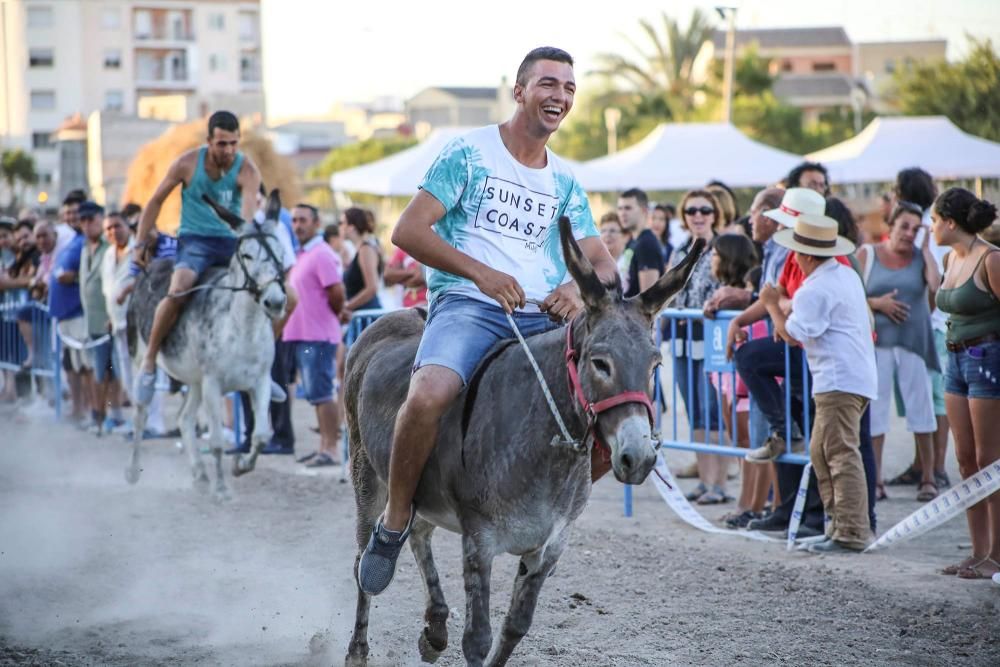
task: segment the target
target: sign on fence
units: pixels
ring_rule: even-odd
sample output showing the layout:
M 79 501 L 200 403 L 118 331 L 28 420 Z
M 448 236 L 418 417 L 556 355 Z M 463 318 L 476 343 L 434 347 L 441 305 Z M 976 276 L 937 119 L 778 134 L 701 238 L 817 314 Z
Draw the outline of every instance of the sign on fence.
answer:
M 733 363 L 726 359 L 726 343 L 729 324 L 732 318 L 726 317 L 719 317 L 715 319 L 705 318 L 704 323 L 705 347 L 705 370 L 712 372 L 731 372 L 735 370 Z

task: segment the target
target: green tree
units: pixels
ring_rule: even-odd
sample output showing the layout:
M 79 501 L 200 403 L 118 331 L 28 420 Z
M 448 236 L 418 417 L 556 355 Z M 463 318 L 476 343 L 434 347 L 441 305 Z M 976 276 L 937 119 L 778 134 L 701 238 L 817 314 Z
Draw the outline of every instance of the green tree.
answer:
M 966 132 L 995 141 L 1000 141 L 1000 59 L 990 40 L 981 41 L 970 37 L 971 49 L 964 60 L 952 63 L 942 61 L 914 64 L 897 70 L 893 82 L 897 101 L 902 112 L 908 115 L 944 115 Z
M 8 207 L 12 210 L 16 208 L 24 187 L 37 183 L 38 178 L 33 157 L 22 149 L 9 149 L 0 154 L 0 178 L 6 183 L 10 196 Z
M 704 43 L 710 39 L 714 28 L 706 14 L 696 8 L 692 15 L 685 31 L 665 13 L 661 14 L 662 33 L 647 19 L 640 19 L 639 24 L 646 39 L 643 47 L 625 37 L 625 39 L 638 56 L 638 60 L 614 53 L 601 53 L 596 56 L 598 66 L 593 73 L 604 77 L 612 84 L 624 85 L 623 90 L 637 95 L 650 109 L 666 113 L 660 120 L 688 121 L 695 108 L 695 92 L 699 89 L 694 80 L 694 62 Z
M 307 171 L 307 178 L 327 180 L 335 172 L 358 166 L 384 158 L 417 144 L 417 140 L 409 137 L 392 137 L 390 138 L 372 138 L 332 149 L 322 160 Z

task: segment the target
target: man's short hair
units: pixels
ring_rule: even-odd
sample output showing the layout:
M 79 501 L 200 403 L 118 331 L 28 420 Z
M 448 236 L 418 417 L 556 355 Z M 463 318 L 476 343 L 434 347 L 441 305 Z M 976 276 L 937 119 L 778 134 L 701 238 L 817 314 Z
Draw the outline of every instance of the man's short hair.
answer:
M 81 220 L 95 217 L 99 215 L 103 216 L 105 212 L 104 207 L 92 201 L 86 201 L 80 204 L 78 212 L 78 216 Z
M 217 111 L 211 115 L 208 121 L 208 135 L 211 139 L 213 135 L 214 129 L 218 128 L 225 131 L 232 132 L 240 132 L 238 119 L 234 114 L 228 111 Z
M 783 199 L 785 193 L 784 189 L 772 187 L 760 191 L 760 201 L 763 211 L 779 208 Z
M 822 164 L 815 162 L 805 161 L 793 168 L 784 179 L 787 188 L 801 187 L 800 183 L 801 175 L 807 171 L 817 171 L 822 173 L 826 182 L 828 188 L 830 184 L 829 174 L 827 170 Z
M 130 218 L 137 214 L 141 213 L 142 209 L 140 205 L 134 202 L 129 202 L 123 207 L 121 211 L 121 215 L 126 218 Z
M 645 191 L 638 188 L 631 188 L 621 193 L 620 198 L 634 198 L 641 208 L 648 209 L 649 199 Z
M 325 242 L 329 242 L 330 238 L 335 238 L 340 237 L 339 224 L 330 224 L 325 227 L 323 233 L 323 238 Z
M 62 202 L 63 205 L 71 205 L 75 204 L 77 205 L 81 204 L 87 200 L 86 193 L 80 189 L 75 189 L 67 193 Z
M 25 227 L 29 232 L 33 231 L 35 224 L 34 220 L 28 219 L 20 219 L 16 224 L 15 231 Z
M 294 208 L 301 208 L 309 210 L 311 214 L 312 220 L 319 220 L 319 213 L 318 208 L 308 203 L 304 203 L 300 202 L 295 205 Z
M 661 205 L 664 210 L 668 213 L 668 217 L 672 218 L 676 217 L 677 213 L 676 206 L 672 203 L 668 202 Z
M 527 85 L 528 78 L 532 67 L 534 63 L 540 60 L 548 60 L 565 63 L 572 67 L 574 64 L 573 58 L 565 51 L 555 47 L 545 46 L 535 48 L 528 53 L 523 60 L 518 69 L 516 79 L 517 84 L 523 86 Z

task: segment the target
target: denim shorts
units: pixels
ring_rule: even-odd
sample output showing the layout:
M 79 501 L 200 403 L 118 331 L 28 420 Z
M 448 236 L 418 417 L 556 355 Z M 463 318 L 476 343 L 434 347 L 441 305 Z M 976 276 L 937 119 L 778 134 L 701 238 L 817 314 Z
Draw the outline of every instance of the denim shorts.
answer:
M 236 249 L 237 239 L 232 237 L 185 234 L 178 237 L 178 245 L 175 260 L 175 268 L 187 268 L 195 272 L 198 277 L 202 276 L 207 269 L 214 266 L 228 266 Z
M 110 338 L 102 343 L 90 348 L 91 361 L 96 383 L 102 383 L 108 378 L 113 379 L 117 377 L 116 369 L 114 369 L 112 360 L 113 350 L 113 342 Z M 92 341 L 102 336 L 91 336 Z
M 1000 399 L 1000 341 L 992 341 L 957 352 L 948 352 L 945 374 L 945 392 L 971 398 Z
M 306 398 L 311 405 L 318 405 L 331 401 L 334 397 L 334 378 L 336 374 L 336 344 L 324 341 L 295 341 L 295 361 Z
M 679 398 L 683 401 L 690 429 L 695 430 L 705 429 L 707 424 L 708 431 L 720 431 L 719 410 L 719 402 L 715 388 L 705 375 L 703 359 L 691 359 L 691 377 L 696 387 L 689 387 L 688 368 L 688 357 L 675 357 L 673 362 L 674 376 Z M 708 405 L 707 423 L 705 412 L 706 401 Z M 671 392 L 666 395 L 671 396 Z
M 428 318 L 415 359 L 413 370 L 430 365 L 442 366 L 454 370 L 466 385 L 477 366 L 492 346 L 498 341 L 515 337 L 501 306 L 462 295 L 446 293 L 435 300 L 430 307 Z M 562 325 L 552 321 L 545 313 L 532 313 L 516 312 L 514 318 L 520 332 L 525 337 L 551 330 Z

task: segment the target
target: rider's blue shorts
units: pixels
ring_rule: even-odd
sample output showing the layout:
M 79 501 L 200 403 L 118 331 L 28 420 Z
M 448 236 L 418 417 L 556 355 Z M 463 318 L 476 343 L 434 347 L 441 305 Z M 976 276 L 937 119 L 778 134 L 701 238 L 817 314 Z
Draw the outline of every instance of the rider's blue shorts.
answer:
M 494 344 L 501 340 L 515 337 L 503 310 L 499 305 L 478 300 L 462 295 L 444 293 L 432 303 L 413 367 L 414 371 L 424 366 L 437 365 L 452 369 L 467 384 L 475 368 Z M 530 313 L 516 312 L 514 317 L 521 334 L 526 337 L 562 326 L 542 313 Z
M 178 237 L 177 250 L 175 261 L 175 268 L 185 267 L 193 271 L 200 277 L 209 268 L 213 266 L 228 266 L 236 249 L 237 238 L 232 237 L 185 234 Z

